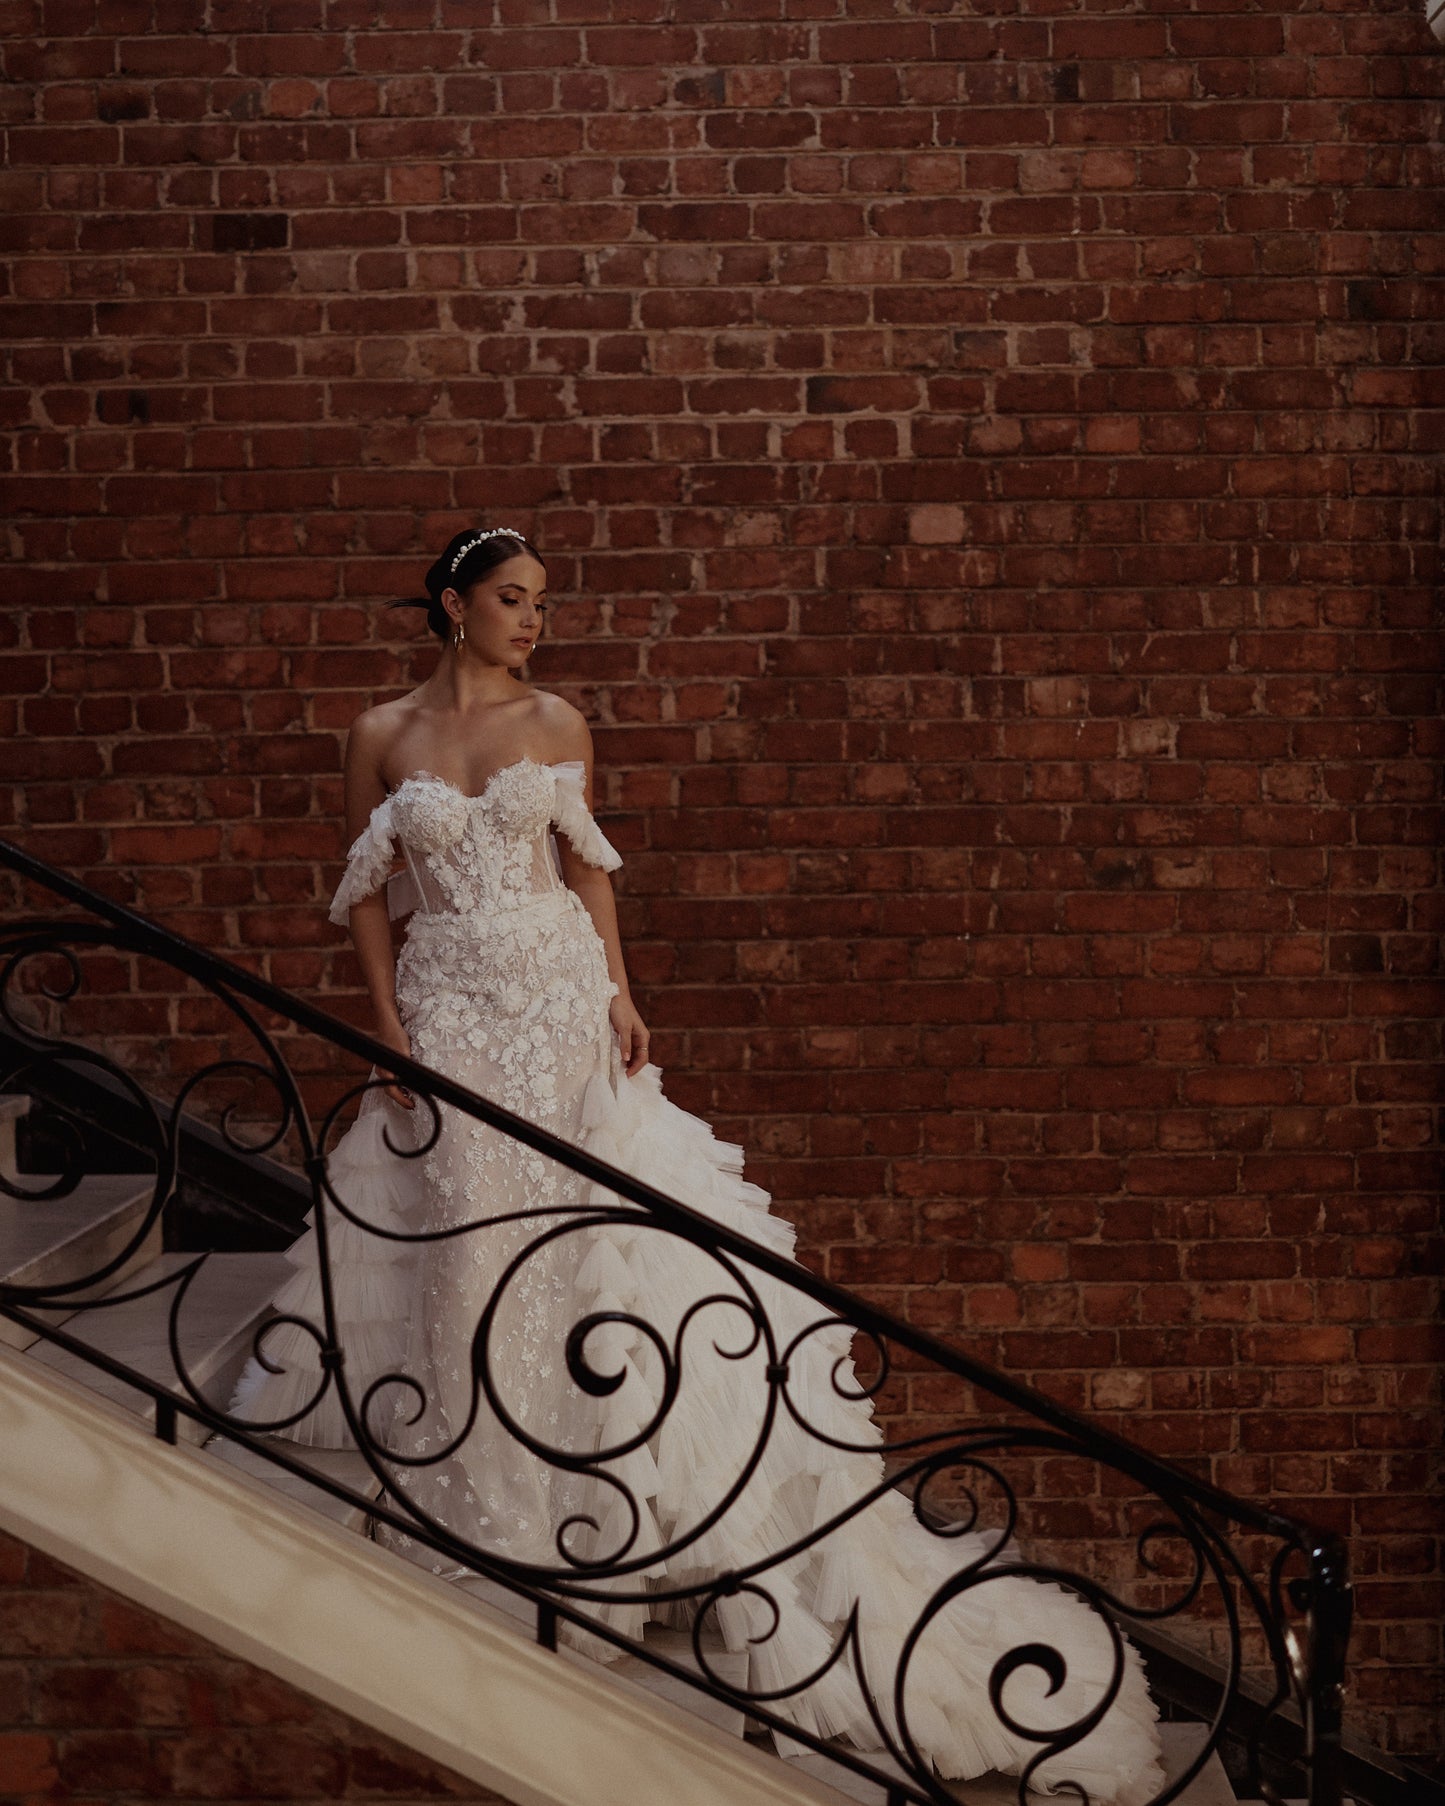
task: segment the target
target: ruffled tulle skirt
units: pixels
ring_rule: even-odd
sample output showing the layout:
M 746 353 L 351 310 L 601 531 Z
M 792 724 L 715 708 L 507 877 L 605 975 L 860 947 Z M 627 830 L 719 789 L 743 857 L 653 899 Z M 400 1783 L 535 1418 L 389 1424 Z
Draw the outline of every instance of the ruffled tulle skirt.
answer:
M 586 1316 L 602 1318 L 582 1344 L 589 1367 L 621 1381 L 594 1402 L 593 1449 L 638 1445 L 607 1463 L 582 1499 L 596 1526 L 593 1557 L 626 1549 L 630 1574 L 593 1585 L 587 1610 L 622 1634 L 637 1638 L 650 1618 L 686 1622 L 689 1605 L 666 1596 L 732 1572 L 755 1580 L 711 1603 L 726 1645 L 749 1652 L 750 1689 L 796 1727 L 870 1751 L 886 1746 L 914 1747 L 947 1778 L 1020 1772 L 1039 1756 L 1042 1737 L 1084 1718 L 1116 1684 L 1118 1692 L 1096 1728 L 1035 1770 L 1033 1786 L 1080 1785 L 1092 1800 L 1139 1806 L 1162 1789 L 1156 1719 L 1137 1655 L 1085 1601 L 1061 1586 L 1013 1573 L 996 1535 L 938 1533 L 885 1480 L 881 1436 L 852 1369 L 852 1332 L 811 1299 L 739 1261 L 722 1260 L 595 1188 L 573 1204 L 622 1210 L 623 1218 L 580 1230 L 571 1307 L 555 1341 Z M 614 1070 L 587 1083 L 577 1139 L 593 1154 L 773 1253 L 791 1256 L 794 1230 L 742 1176 L 743 1153 L 664 1098 L 655 1066 L 628 1080 Z M 406 1365 L 415 1248 L 369 1234 L 329 1211 L 328 1222 L 334 1294 L 352 1396 Z M 389 1152 L 383 1134 L 405 1147 L 405 1112 L 373 1091 L 329 1162 L 333 1187 L 362 1221 L 401 1231 L 428 1220 L 421 1163 Z M 235 1400 L 241 1416 L 271 1422 L 300 1411 L 319 1385 L 315 1338 L 285 1322 L 269 1333 L 263 1350 L 277 1375 L 252 1362 Z M 312 1235 L 293 1250 L 294 1276 L 274 1303 L 281 1314 L 320 1323 L 321 1297 Z M 333 1388 L 287 1432 L 298 1441 L 343 1448 L 351 1441 Z M 990 1680 L 1001 1661 L 1012 1668 L 1000 1697 L 1009 1719 L 1036 1737 L 1009 1730 L 990 1702 Z M 481 1547 L 489 1540 L 458 1499 L 447 1527 Z M 1063 1676 L 1011 1656 L 1031 1644 L 1058 1652 Z M 927 1620 L 908 1654 L 900 1724 L 893 1683 L 910 1637 Z M 828 1662 L 854 1613 L 852 1644 L 841 1661 Z M 732 1490 L 732 1503 L 709 1524 L 714 1508 Z M 963 1574 L 969 1581 L 948 1598 L 949 1581 Z M 759 1312 L 772 1338 L 755 1335 Z
M 323 1387 L 318 1338 L 324 1319 L 317 1239 L 314 1228 L 294 1243 L 287 1256 L 293 1272 L 271 1301 L 274 1318 L 263 1330 L 259 1357 L 248 1361 L 231 1403 L 231 1411 L 245 1420 L 270 1424 L 296 1418 L 284 1431 L 287 1439 L 308 1446 L 333 1449 L 355 1448 L 336 1385 Z M 414 1245 L 362 1227 L 332 1207 L 326 1213 L 327 1262 L 349 1389 L 359 1399 L 373 1380 L 401 1369 L 406 1351 Z M 362 1224 L 403 1236 L 421 1219 L 422 1178 L 415 1161 L 399 1157 L 385 1139 L 389 1124 L 394 1137 L 399 1126 L 378 1092 L 368 1092 L 357 1121 L 337 1142 L 327 1166 L 331 1185 Z

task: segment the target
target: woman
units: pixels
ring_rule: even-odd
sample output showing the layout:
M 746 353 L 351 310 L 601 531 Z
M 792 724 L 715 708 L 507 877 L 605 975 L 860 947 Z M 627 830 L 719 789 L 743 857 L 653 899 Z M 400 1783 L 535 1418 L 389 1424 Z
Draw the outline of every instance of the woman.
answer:
M 400 1508 L 531 1575 L 578 1581 L 594 1615 L 633 1637 L 651 1616 L 683 1617 L 713 1574 L 753 1569 L 757 1584 L 711 1602 L 727 1644 L 750 1651 L 750 1686 L 796 1725 L 873 1750 L 883 1743 L 856 1678 L 860 1663 L 885 1726 L 896 1738 L 892 1683 L 905 1638 L 922 1615 L 932 1620 L 909 1661 L 903 1722 L 916 1747 L 948 1777 L 1028 1769 L 1048 1744 L 1008 1730 L 989 1701 L 989 1679 L 1000 1659 L 1029 1642 L 1060 1650 L 1068 1676 L 1051 1694 L 1045 1668 L 1025 1660 L 1002 1694 L 1014 1724 L 1055 1734 L 1096 1706 L 1122 1662 L 1119 1692 L 1099 1726 L 1039 1764 L 1034 1784 L 1081 1783 L 1091 1798 L 1138 1806 L 1162 1787 L 1154 1715 L 1135 1655 L 1072 1593 L 1007 1572 L 986 1536 L 935 1536 L 883 1481 L 880 1434 L 852 1377 L 849 1331 L 781 1283 L 747 1272 L 788 1366 L 784 1398 L 769 1426 L 767 1359 L 737 1283 L 718 1262 L 520 1143 L 392 1083 L 371 1090 L 330 1160 L 330 1182 L 352 1216 L 408 1239 L 383 1239 L 330 1213 L 328 1229 L 347 1384 L 385 1458 Z M 457 535 L 428 573 L 422 606 L 444 645 L 435 673 L 414 693 L 361 714 L 348 737 L 345 784 L 351 851 L 330 919 L 350 927 L 373 1006 L 377 1039 L 775 1251 L 791 1253 L 794 1232 L 741 1177 L 741 1154 L 663 1098 L 628 984 L 608 873 L 621 863 L 592 818 L 592 743 L 582 715 L 519 676 L 543 629 L 546 571 L 521 536 L 492 528 Z M 316 1406 L 315 1340 L 285 1321 L 268 1336 L 235 1407 L 255 1426 L 336 1447 L 350 1440 L 332 1386 Z M 317 1322 L 320 1294 L 308 1236 L 279 1310 Z M 468 1570 L 395 1532 L 393 1545 L 460 1581 Z M 761 1439 L 763 1454 L 728 1511 L 706 1523 Z M 980 1577 L 932 1614 L 929 1600 L 965 1566 Z M 622 1316 L 592 1329 L 568 1360 L 568 1330 L 595 1312 Z M 827 1664 L 856 1603 L 857 1633 L 845 1660 Z M 389 915 L 410 914 L 406 940 L 393 967 Z M 678 1352 L 675 1398 L 664 1413 L 668 1356 Z M 612 1557 L 625 1571 L 588 1579 Z

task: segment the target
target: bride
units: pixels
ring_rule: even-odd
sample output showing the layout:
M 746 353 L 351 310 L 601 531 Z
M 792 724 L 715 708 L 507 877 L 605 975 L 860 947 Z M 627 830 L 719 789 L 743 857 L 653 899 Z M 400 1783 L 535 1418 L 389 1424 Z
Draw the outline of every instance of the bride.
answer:
M 1135 1651 L 1075 1593 L 1012 1570 L 1000 1536 L 935 1533 L 884 1480 L 881 1436 L 850 1363 L 851 1332 L 810 1299 L 755 1269 L 730 1267 L 562 1166 L 454 1108 L 421 1099 L 383 1071 L 330 1157 L 329 1259 L 347 1390 L 385 1464 L 400 1512 L 560 1588 L 614 1630 L 636 1638 L 651 1617 L 687 1622 L 686 1594 L 708 1600 L 727 1646 L 749 1651 L 749 1689 L 806 1732 L 910 1755 L 950 1777 L 1032 1770 L 1029 1783 L 1138 1806 L 1163 1788 L 1153 1708 Z M 344 769 L 349 858 L 329 916 L 350 930 L 373 1008 L 376 1039 L 775 1252 L 791 1255 L 794 1231 L 741 1176 L 742 1154 L 664 1098 L 628 984 L 609 873 L 622 863 L 594 821 L 592 740 L 580 712 L 521 679 L 546 617 L 543 560 L 519 534 L 490 528 L 457 534 L 428 572 L 422 607 L 443 648 L 434 674 L 413 693 L 362 712 L 349 732 Z M 314 1235 L 307 1235 L 232 1407 L 250 1427 L 323 1447 L 352 1445 L 335 1383 L 323 1388 L 309 1323 L 323 1320 Z M 393 1547 L 460 1582 L 470 1571 L 420 1539 L 388 1532 Z M 747 1568 L 753 1583 L 712 1597 L 710 1579 Z M 1025 1649 L 1041 1643 L 1063 1656 L 1062 1676 Z M 759 1305 L 780 1355 L 773 1365 L 755 1324 Z M 409 916 L 401 953 L 393 960 L 390 918 Z M 712 1510 L 734 1486 L 739 1494 L 715 1523 Z M 570 1348 L 572 1326 L 602 1315 Z

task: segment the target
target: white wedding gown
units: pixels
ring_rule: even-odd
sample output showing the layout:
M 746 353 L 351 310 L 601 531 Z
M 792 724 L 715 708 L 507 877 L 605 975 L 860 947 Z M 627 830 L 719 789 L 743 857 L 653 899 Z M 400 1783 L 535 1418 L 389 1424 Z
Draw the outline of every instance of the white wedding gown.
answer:
M 626 1551 L 631 1573 L 591 1584 L 590 1615 L 633 1637 L 652 1616 L 682 1621 L 677 1606 L 607 1600 L 609 1593 L 663 1591 L 757 1564 L 829 1523 L 883 1480 L 881 1436 L 853 1377 L 850 1331 L 805 1295 L 742 1265 L 789 1371 L 756 1468 L 719 1522 L 691 1534 L 744 1472 L 764 1429 L 770 1357 L 727 1266 L 551 1160 L 446 1105 L 435 1145 L 410 1160 L 390 1150 L 420 1148 L 435 1124 L 425 1098 L 409 1112 L 373 1088 L 330 1156 L 331 1186 L 362 1223 L 437 1239 L 389 1241 L 353 1226 L 329 1205 L 327 1220 L 346 1383 L 359 1406 L 370 1383 L 388 1373 L 365 1416 L 374 1437 L 402 1459 L 391 1469 L 396 1500 L 492 1555 L 584 1582 L 557 1546 L 584 1563 Z M 395 976 L 398 1007 L 416 1060 L 776 1252 L 791 1254 L 795 1231 L 741 1175 L 742 1153 L 663 1098 L 655 1066 L 628 1080 L 617 1058 L 603 945 L 580 899 L 562 882 L 551 836 L 559 831 L 583 860 L 610 871 L 621 863 L 584 805 L 582 765 L 519 760 L 497 772 L 478 797 L 420 771 L 385 798 L 352 848 L 330 919 L 346 926 L 351 905 L 389 881 L 391 915 L 411 913 Z M 1117 1667 L 1107 1623 L 1071 1591 L 985 1567 L 996 1536 L 933 1534 L 901 1493 L 887 1490 L 802 1553 L 756 1574 L 756 1588 L 720 1598 L 714 1613 L 728 1647 L 749 1649 L 751 1690 L 789 1689 L 823 1668 L 857 1602 L 856 1649 L 885 1727 L 899 1736 L 892 1689 L 902 1643 L 948 1577 L 978 1561 L 985 1576 L 940 1607 L 908 1663 L 903 1722 L 917 1749 L 946 1777 L 1023 1771 L 1044 1746 L 1005 1728 L 988 1698 L 994 1664 L 1025 1643 L 1052 1645 L 1068 1664 L 1061 1687 L 1028 1662 L 1007 1679 L 1001 1699 L 1016 1725 L 1056 1732 L 1097 1705 Z M 1155 1714 L 1135 1651 L 1125 1643 L 1120 1691 L 1094 1730 L 1040 1764 L 1033 1785 L 1080 1784 L 1092 1800 L 1140 1806 L 1163 1788 Z M 263 1426 L 298 1412 L 319 1386 L 315 1339 L 283 1323 L 261 1345 L 274 1374 L 252 1360 L 232 1408 Z M 872 1750 L 883 1747 L 847 1654 L 809 1687 L 768 1703 L 792 1724 Z M 626 1377 L 601 1397 L 576 1384 L 568 1368 L 567 1331 L 592 1312 L 628 1313 L 649 1323 L 670 1355 L 680 1349 L 675 1400 L 655 1426 L 666 1366 L 651 1338 L 628 1321 L 597 1326 L 581 1350 L 593 1373 Z M 313 1234 L 292 1248 L 295 1274 L 274 1302 L 279 1311 L 322 1323 Z M 334 1386 L 285 1435 L 316 1446 L 351 1444 Z M 540 1452 L 633 1448 L 587 1472 L 570 1471 L 523 1446 L 518 1429 Z M 437 1572 L 460 1578 L 467 1571 L 413 1538 L 388 1539 Z M 501 1414 L 472 1384 L 480 1338 Z M 481 1339 L 478 1323 L 495 1292 L 498 1303 Z M 597 1205 L 624 1217 L 597 1227 Z

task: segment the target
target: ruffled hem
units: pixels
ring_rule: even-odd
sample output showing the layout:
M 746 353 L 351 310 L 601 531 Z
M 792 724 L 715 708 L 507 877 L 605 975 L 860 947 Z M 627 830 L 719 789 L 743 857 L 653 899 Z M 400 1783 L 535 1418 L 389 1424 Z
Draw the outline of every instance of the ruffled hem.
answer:
M 253 1354 L 236 1384 L 229 1413 L 259 1430 L 305 1409 L 303 1418 L 280 1434 L 302 1445 L 331 1449 L 356 1448 L 335 1383 L 307 1410 L 323 1384 L 317 1337 L 296 1323 L 275 1320 L 294 1317 L 321 1329 L 325 1312 L 313 1226 L 286 1251 L 293 1272 L 270 1301 L 275 1317 L 257 1331 Z M 347 1385 L 358 1411 L 372 1382 L 404 1368 L 412 1302 L 414 1244 L 388 1239 L 350 1221 L 328 1199 L 326 1221 L 332 1292 Z M 365 1093 L 356 1122 L 337 1141 L 327 1164 L 332 1190 L 363 1224 L 396 1234 L 417 1223 L 423 1192 L 420 1162 L 392 1152 L 384 1136 L 404 1112 L 378 1091 Z M 373 1408 L 371 1426 L 380 1431 L 380 1421 Z M 397 1134 L 392 1145 L 405 1145 Z
M 788 1366 L 787 1397 L 820 1435 L 809 1434 L 780 1405 L 754 1475 L 718 1523 L 686 1540 L 747 1465 L 762 1428 L 765 1350 L 749 1349 L 752 1321 L 727 1296 L 741 1296 L 730 1268 L 639 1212 L 593 1232 L 575 1287 L 572 1322 L 594 1312 L 634 1313 L 681 1353 L 677 1398 L 650 1441 L 608 1465 L 636 1502 L 639 1522 L 627 1556 L 646 1562 L 641 1572 L 669 1589 L 766 1562 L 772 1553 L 826 1526 L 883 1480 L 882 1437 L 867 1400 L 843 1396 L 856 1387 L 849 1330 L 808 1297 L 742 1264 Z M 1006 1571 L 1011 1558 L 978 1534 L 938 1537 L 919 1522 L 903 1494 L 887 1491 L 801 1554 L 758 1573 L 776 1608 L 746 1591 L 718 1600 L 715 1617 L 727 1647 L 747 1650 L 753 1691 L 784 1690 L 826 1665 L 856 1601 L 859 1651 L 884 1727 L 897 1738 L 892 1682 L 904 1643 L 941 1588 L 965 1566 L 980 1563 L 980 1580 L 935 1613 L 911 1655 L 904 1707 L 909 1734 L 944 1777 L 968 1779 L 990 1771 L 1021 1773 L 1041 1748 L 1002 1725 L 989 1700 L 989 1679 L 1000 1659 L 1030 1642 L 1051 1646 L 1066 1662 L 1065 1680 L 1052 1694 L 1042 1669 L 1023 1666 L 1008 1679 L 1003 1700 L 1015 1721 L 1043 1732 L 1073 1722 L 1101 1698 L 1115 1670 L 1114 1639 L 1104 1618 L 1068 1590 Z M 626 1081 L 594 1077 L 584 1097 L 582 1143 L 592 1153 L 777 1254 L 792 1255 L 793 1226 L 770 1214 L 768 1195 L 742 1177 L 742 1152 L 663 1097 L 655 1066 Z M 411 1292 L 406 1249 L 339 1222 L 331 1210 L 333 1279 L 349 1386 L 358 1402 L 370 1381 L 402 1365 Z M 1137 1653 L 1126 1641 L 1119 1694 L 1096 1731 L 1034 1772 L 1034 1787 L 1083 1786 L 1092 1802 L 1142 1806 L 1163 1788 L 1156 1720 Z M 365 1221 L 396 1228 L 420 1221 L 419 1166 L 386 1150 L 378 1092 L 332 1155 L 333 1184 Z M 663 1394 L 663 1362 L 646 1335 L 614 1321 L 587 1338 L 586 1359 L 624 1382 L 599 1402 L 598 1447 L 625 1443 L 652 1419 Z M 795 1697 L 770 1703 L 778 1715 L 819 1738 L 845 1737 L 863 1752 L 884 1747 L 848 1657 Z M 271 1422 L 304 1404 L 319 1379 L 311 1337 L 283 1325 L 262 1345 L 282 1376 L 248 1367 L 232 1409 Z M 686 1622 L 686 1604 L 594 1601 L 587 1609 L 617 1632 L 636 1639 L 649 1621 Z M 309 1235 L 293 1253 L 294 1272 L 277 1306 L 319 1322 L 320 1292 Z M 352 1446 L 333 1387 L 288 1437 L 322 1447 Z M 613 1487 L 602 1489 L 595 1548 L 618 1552 L 634 1521 Z M 636 1574 L 598 1587 L 600 1593 L 637 1591 Z M 594 1186 L 590 1201 L 616 1208 L 616 1194 Z M 666 1563 L 647 1560 L 680 1539 L 686 1543 Z M 583 1634 L 570 1639 L 606 1656 L 609 1647 Z
M 1052 1695 L 1042 1669 L 1021 1667 L 1006 1684 L 1004 1702 L 1016 1722 L 1041 1730 L 1060 1729 L 1102 1699 L 1115 1670 L 1114 1638 L 1102 1616 L 1064 1588 L 1008 1573 L 995 1553 L 998 1568 L 937 1612 L 910 1659 L 905 1704 L 909 1732 L 944 1777 L 966 1779 L 991 1771 L 1019 1773 L 1041 1747 L 1008 1731 L 989 1704 L 989 1678 L 1000 1659 L 1029 1642 L 1050 1645 L 1065 1659 L 1066 1679 Z M 749 1649 L 752 1689 L 785 1688 L 825 1663 L 856 1600 L 859 1648 L 884 1723 L 896 1737 L 891 1683 L 904 1642 L 940 1588 L 966 1565 L 988 1562 L 993 1544 L 981 1535 L 938 1537 L 919 1522 L 904 1495 L 889 1490 L 805 1553 L 758 1576 L 779 1609 L 771 1636 L 772 1609 L 745 1594 L 720 1601 L 717 1615 L 728 1646 Z M 779 1356 L 799 1337 L 789 1361 L 788 1396 L 822 1437 L 809 1434 L 780 1407 L 755 1475 L 720 1522 L 666 1563 L 668 1586 L 748 1566 L 831 1521 L 884 1479 L 880 1433 L 867 1400 L 842 1396 L 855 1387 L 849 1327 L 826 1321 L 824 1308 L 756 1270 L 744 1269 L 772 1327 Z M 717 1355 L 747 1341 L 741 1310 L 712 1304 L 684 1331 L 679 1395 L 651 1445 L 657 1487 L 633 1489 L 649 1500 L 666 1543 L 686 1534 L 744 1469 L 760 1432 L 761 1354 L 750 1363 Z M 599 1075 L 588 1088 L 582 1140 L 590 1152 L 772 1251 L 792 1256 L 794 1230 L 769 1212 L 769 1196 L 742 1178 L 742 1152 L 662 1096 L 659 1070 L 651 1066 L 615 1088 Z M 724 1267 L 689 1243 L 653 1227 L 639 1211 L 638 1220 L 602 1229 L 582 1271 L 587 1307 L 636 1311 L 671 1345 L 695 1300 L 737 1290 Z M 1156 1722 L 1137 1652 L 1126 1641 L 1120 1692 L 1097 1730 L 1035 1771 L 1035 1787 L 1078 1782 L 1095 1801 L 1141 1806 L 1164 1786 Z M 883 1745 L 850 1666 L 840 1662 L 819 1683 L 772 1708 L 801 1728 L 875 1751 Z M 661 1366 L 642 1333 L 614 1326 L 612 1372 L 625 1359 L 627 1380 L 610 1401 L 618 1428 L 645 1423 L 661 1398 Z M 594 1202 L 617 1205 L 615 1194 L 594 1187 Z M 853 1445 L 856 1453 L 831 1448 L 823 1436 Z

